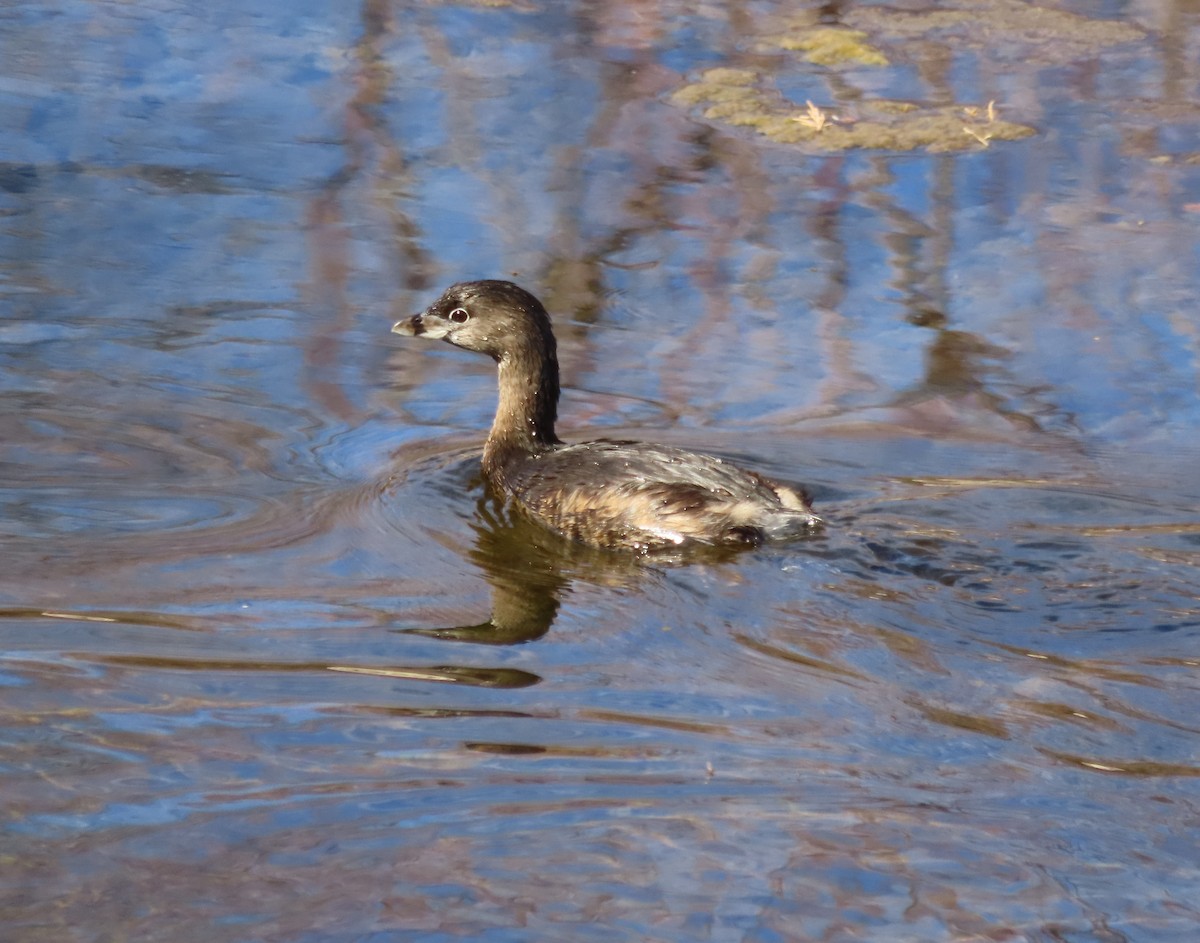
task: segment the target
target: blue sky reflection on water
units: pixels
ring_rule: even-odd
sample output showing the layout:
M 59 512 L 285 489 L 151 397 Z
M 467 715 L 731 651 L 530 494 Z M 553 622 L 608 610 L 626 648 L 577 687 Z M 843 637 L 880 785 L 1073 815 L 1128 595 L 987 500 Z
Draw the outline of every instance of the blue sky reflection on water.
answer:
M 787 939 L 1193 941 L 1196 934 L 1200 507 L 1200 134 L 1200 16 L 1184 1 L 1086 6 L 994 0 L 959 9 L 826 4 L 827 24 L 859 27 L 892 63 L 817 65 L 774 41 L 817 7 L 768 4 L 384 4 L 15 4 L 0 23 L 0 335 L 0 632 L 4 632 L 0 916 L 11 940 L 96 940 L 629 939 Z M 477 451 L 495 405 L 493 366 L 448 347 L 404 343 L 386 329 L 453 280 L 514 275 L 555 313 L 565 380 L 561 433 L 635 436 L 715 451 L 811 489 L 830 526 L 817 540 L 682 566 L 609 557 L 559 545 L 482 499 Z M 880 98 L 998 111 L 1036 135 L 939 153 L 783 145 L 674 98 L 714 66 L 746 70 L 798 110 L 810 98 L 849 128 Z

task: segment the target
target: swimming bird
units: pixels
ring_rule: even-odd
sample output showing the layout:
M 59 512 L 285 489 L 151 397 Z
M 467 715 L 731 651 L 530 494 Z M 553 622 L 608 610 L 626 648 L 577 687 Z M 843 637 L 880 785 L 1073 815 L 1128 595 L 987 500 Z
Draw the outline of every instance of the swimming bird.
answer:
M 556 344 L 549 316 L 538 298 L 510 281 L 482 280 L 453 284 L 421 314 L 397 322 L 392 329 L 395 334 L 439 340 L 489 356 L 498 364 L 499 404 L 483 450 L 482 467 L 487 483 L 542 525 L 572 539 L 594 546 L 645 553 L 694 545 L 755 546 L 767 540 L 787 539 L 809 533 L 821 523 L 802 491 L 778 483 L 712 455 L 651 443 L 601 439 L 576 443 L 562 443 L 555 430 L 560 389 Z

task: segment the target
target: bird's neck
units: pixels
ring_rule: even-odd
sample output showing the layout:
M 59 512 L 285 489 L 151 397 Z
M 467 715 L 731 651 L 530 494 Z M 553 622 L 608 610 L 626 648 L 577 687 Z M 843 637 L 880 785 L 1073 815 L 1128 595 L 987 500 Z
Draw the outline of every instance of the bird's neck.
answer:
M 558 367 L 552 338 L 548 343 L 538 338 L 499 357 L 499 399 L 497 411 L 485 446 L 483 460 L 484 470 L 490 475 L 499 474 L 508 462 L 542 452 L 559 443 L 555 431 L 559 383 Z

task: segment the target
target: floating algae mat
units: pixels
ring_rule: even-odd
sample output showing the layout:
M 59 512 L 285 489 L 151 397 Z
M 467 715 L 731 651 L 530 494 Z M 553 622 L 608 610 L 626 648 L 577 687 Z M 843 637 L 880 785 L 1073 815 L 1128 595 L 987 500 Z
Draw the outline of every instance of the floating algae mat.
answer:
M 949 48 L 1049 65 L 1097 54 L 1106 47 L 1145 38 L 1139 30 L 1124 23 L 1093 19 L 1068 12 L 1044 9 L 1019 0 L 987 0 L 965 4 L 950 3 L 932 12 L 910 12 L 871 7 L 849 12 L 841 26 L 820 25 L 810 14 L 788 20 L 778 29 L 759 36 L 759 52 L 783 50 L 796 53 L 810 63 L 840 74 L 839 85 L 845 92 L 854 72 L 889 67 L 889 55 L 872 40 L 881 40 L 898 49 L 913 43 L 943 43 Z M 684 107 L 700 107 L 705 120 L 737 127 L 749 127 L 773 141 L 824 151 L 866 149 L 948 151 L 984 148 L 994 141 L 1016 140 L 1036 133 L 1030 126 L 1000 119 L 993 104 L 927 106 L 919 103 L 853 96 L 852 111 L 846 113 L 809 104 L 806 110 L 785 99 L 761 72 L 745 69 L 713 68 L 675 92 L 671 100 Z
M 862 147 L 868 149 L 949 151 L 985 147 L 993 140 L 1014 140 L 1035 134 L 1034 128 L 996 118 L 994 108 L 953 106 L 930 107 L 908 102 L 881 100 L 856 102 L 854 120 L 827 114 L 811 104 L 807 110 L 798 109 L 772 88 L 767 88 L 760 74 L 749 70 L 718 68 L 705 71 L 697 82 L 682 87 L 672 97 L 678 105 L 703 107 L 703 116 L 710 121 L 751 128 L 774 141 L 787 144 L 802 144 L 830 152 Z
M 816 64 L 829 66 L 855 64 L 884 66 L 890 64 L 885 54 L 867 42 L 867 33 L 858 30 L 794 24 L 793 28 L 782 33 L 764 38 L 764 46 L 775 46 L 787 50 L 802 52 L 809 61 Z
M 934 10 L 900 10 L 882 7 L 859 7 L 846 13 L 845 22 L 858 30 L 869 30 L 873 35 L 899 41 L 943 41 L 959 49 L 968 48 L 997 60 L 1014 59 L 1031 66 L 1060 64 L 1096 55 L 1113 46 L 1146 39 L 1144 32 L 1127 22 L 1092 18 L 1063 10 L 1041 7 L 1019 0 L 978 0 L 968 3 L 947 3 Z

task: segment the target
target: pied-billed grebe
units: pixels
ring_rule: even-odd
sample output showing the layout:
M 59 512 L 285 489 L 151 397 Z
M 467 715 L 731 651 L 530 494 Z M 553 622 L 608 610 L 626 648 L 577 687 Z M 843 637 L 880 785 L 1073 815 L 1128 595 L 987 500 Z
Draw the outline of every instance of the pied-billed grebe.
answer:
M 454 284 L 423 312 L 393 325 L 393 333 L 437 339 L 491 356 L 499 365 L 499 406 L 483 452 L 482 469 L 491 486 L 523 507 L 534 519 L 568 537 L 597 546 L 645 552 L 693 544 L 748 545 L 801 535 L 820 523 L 803 494 L 709 455 L 649 443 L 601 440 L 564 445 L 554 433 L 560 386 L 555 342 L 548 313 L 534 296 L 509 281 L 485 280 Z

